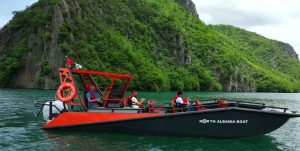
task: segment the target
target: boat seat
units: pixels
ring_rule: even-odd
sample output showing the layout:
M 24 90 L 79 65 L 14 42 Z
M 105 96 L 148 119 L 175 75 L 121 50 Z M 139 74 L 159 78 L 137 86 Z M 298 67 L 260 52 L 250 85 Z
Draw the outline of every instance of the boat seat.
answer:
M 123 108 L 124 106 L 124 105 L 123 101 L 117 100 L 109 100 L 111 101 L 107 101 L 106 106 L 108 108 Z
M 185 112 L 186 105 L 177 103 L 172 103 L 173 113 L 175 113 L 179 111 L 180 112 Z
M 218 108 L 227 108 L 228 106 L 228 104 L 226 100 L 220 99 L 216 99 L 216 103 L 218 104 Z
M 149 100 L 148 103 L 148 112 L 152 112 L 157 111 L 155 112 L 160 112 L 160 110 L 162 107 L 162 105 L 161 104 L 157 104 L 155 100 L 154 102 L 153 98 L 152 100 Z
M 206 110 L 207 108 L 202 105 L 201 106 L 200 100 L 196 100 L 195 103 L 196 109 L 197 111 L 202 110 Z
M 114 85 L 111 90 L 109 98 L 111 99 L 122 98 L 126 87 L 126 85 Z

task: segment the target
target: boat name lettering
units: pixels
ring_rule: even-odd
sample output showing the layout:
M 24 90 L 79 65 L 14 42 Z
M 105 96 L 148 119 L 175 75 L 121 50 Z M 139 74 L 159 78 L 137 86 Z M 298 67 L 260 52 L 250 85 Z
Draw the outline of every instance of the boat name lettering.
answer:
M 247 124 L 248 122 L 248 120 L 212 120 L 206 119 L 202 119 L 198 121 L 200 122 L 198 123 L 205 124 Z

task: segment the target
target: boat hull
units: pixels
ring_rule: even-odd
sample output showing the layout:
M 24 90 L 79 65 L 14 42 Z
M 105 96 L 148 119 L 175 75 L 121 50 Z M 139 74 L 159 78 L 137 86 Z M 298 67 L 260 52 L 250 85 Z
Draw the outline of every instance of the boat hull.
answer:
M 89 123 L 71 124 L 55 126 L 53 124 L 50 126 L 46 124 L 43 128 L 49 130 L 78 131 L 101 132 L 116 133 L 139 134 L 161 135 L 180 136 L 210 137 L 215 138 L 240 138 L 261 135 L 275 130 L 280 127 L 289 120 L 289 118 L 300 116 L 297 114 L 279 113 L 253 110 L 251 109 L 242 109 L 233 107 L 231 108 L 217 109 L 192 112 L 187 112 L 167 114 L 158 114 L 148 113 L 149 116 L 119 119 L 103 121 L 94 121 Z M 115 114 L 114 112 L 109 114 Z M 57 119 L 59 119 L 58 115 Z

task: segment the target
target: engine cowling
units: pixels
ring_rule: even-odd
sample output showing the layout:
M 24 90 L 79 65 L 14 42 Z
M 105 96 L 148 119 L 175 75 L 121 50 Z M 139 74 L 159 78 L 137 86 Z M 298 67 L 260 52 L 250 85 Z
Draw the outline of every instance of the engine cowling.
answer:
M 64 106 L 63 102 L 62 102 L 58 100 L 54 101 L 52 103 L 52 115 L 55 114 L 53 115 L 57 115 L 60 114 L 63 110 L 64 112 Z M 50 101 L 48 101 L 48 103 L 47 101 L 43 107 L 43 117 L 45 121 L 49 121 L 49 115 L 50 105 Z M 68 108 L 66 105 L 66 110 L 68 110 Z

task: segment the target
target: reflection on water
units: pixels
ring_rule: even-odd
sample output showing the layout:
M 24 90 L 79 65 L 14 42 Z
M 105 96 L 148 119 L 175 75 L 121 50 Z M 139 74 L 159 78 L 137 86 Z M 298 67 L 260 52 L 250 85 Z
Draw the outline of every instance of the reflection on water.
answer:
M 141 136 L 143 135 L 136 136 L 130 135 L 108 134 L 98 134 L 82 133 L 48 132 L 47 135 L 49 141 L 56 144 L 60 150 L 69 149 L 77 149 L 92 150 L 96 148 L 99 150 L 229 150 L 233 151 L 248 150 L 270 150 L 274 151 L 278 150 L 287 149 L 283 144 L 277 141 L 274 137 L 265 135 L 263 136 L 249 138 L 243 139 L 218 139 L 196 138 L 184 138 L 161 136 Z
M 243 139 L 218 139 L 196 138 L 185 138 L 161 136 L 128 135 L 114 134 L 93 133 L 73 132 L 61 132 L 45 131 L 40 129 L 42 122 L 33 117 L 33 105 L 34 100 L 39 100 L 48 99 L 55 95 L 55 91 L 37 90 L 16 90 L 0 89 L 0 150 L 77 150 L 164 150 L 194 150 L 198 151 L 205 150 L 260 150 L 265 151 L 274 150 L 300 150 L 300 118 L 292 119 L 287 122 L 284 126 L 277 130 L 266 135 Z M 189 96 L 195 98 L 207 99 L 212 98 L 222 98 L 265 103 L 269 105 L 287 107 L 293 110 L 300 110 L 300 94 L 266 93 L 206 93 L 186 92 L 184 96 Z M 153 98 L 162 103 L 170 102 L 175 92 L 165 92 L 161 93 L 145 92 L 141 92 L 139 97 L 145 97 L 149 99 Z

